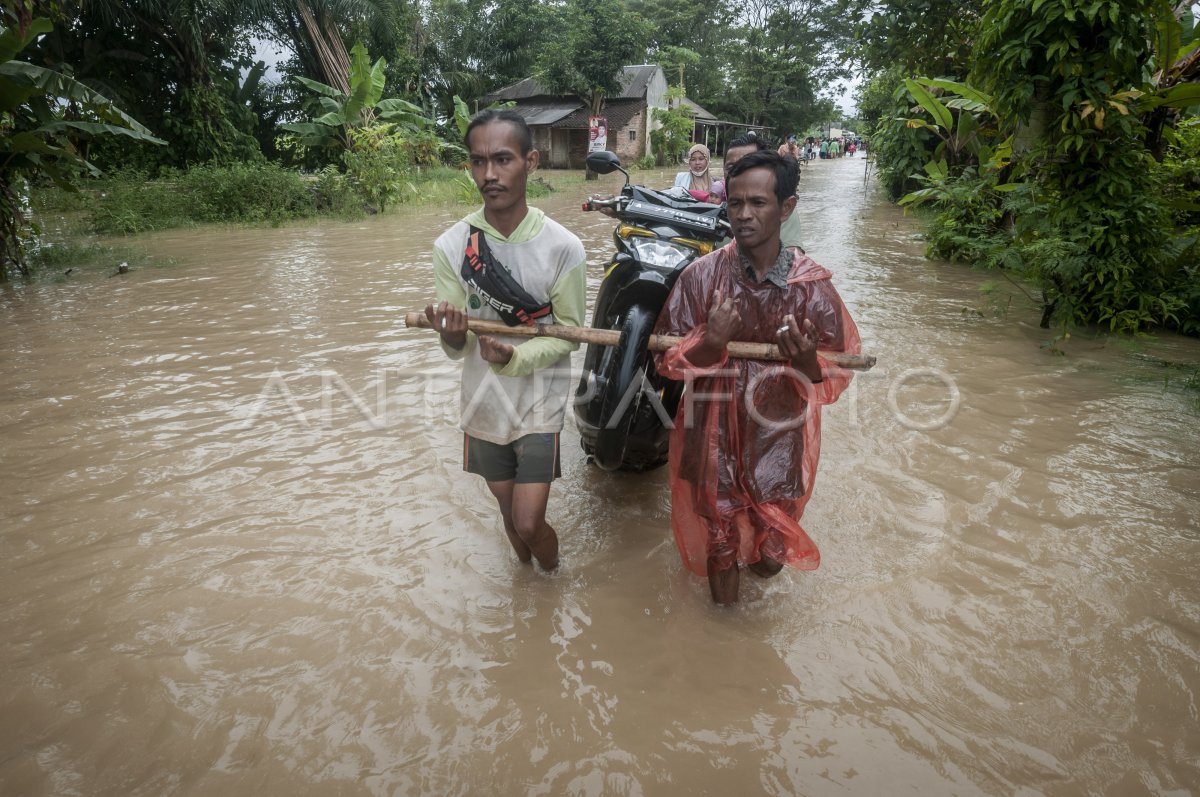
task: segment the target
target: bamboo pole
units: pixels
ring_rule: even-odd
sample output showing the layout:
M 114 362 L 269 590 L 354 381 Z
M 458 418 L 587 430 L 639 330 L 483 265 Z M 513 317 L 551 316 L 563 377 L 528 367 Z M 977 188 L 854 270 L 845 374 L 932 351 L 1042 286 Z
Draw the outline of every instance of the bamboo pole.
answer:
M 476 333 L 525 337 L 549 337 L 581 343 L 613 346 L 619 343 L 621 331 L 547 324 L 508 326 L 502 322 L 473 319 L 468 319 L 468 328 Z M 733 341 L 728 344 L 729 357 L 737 359 L 787 360 L 775 344 Z M 819 352 L 819 356 L 831 364 L 843 368 L 855 370 L 869 370 L 876 362 L 876 357 L 872 355 L 834 352 Z M 662 335 L 652 335 L 649 340 L 648 349 L 655 352 L 665 351 L 682 341 L 682 337 Z M 412 328 L 431 328 L 431 323 L 422 312 L 410 312 L 405 315 L 405 326 Z

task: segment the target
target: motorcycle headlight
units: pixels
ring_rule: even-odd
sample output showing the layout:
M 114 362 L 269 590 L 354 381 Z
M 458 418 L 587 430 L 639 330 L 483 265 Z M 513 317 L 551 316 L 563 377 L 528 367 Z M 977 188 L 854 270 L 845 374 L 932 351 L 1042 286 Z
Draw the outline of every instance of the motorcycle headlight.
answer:
M 626 240 L 630 247 L 641 262 L 653 266 L 668 269 L 674 269 L 687 260 L 698 254 L 697 250 L 682 244 L 657 238 L 641 237 L 631 237 Z

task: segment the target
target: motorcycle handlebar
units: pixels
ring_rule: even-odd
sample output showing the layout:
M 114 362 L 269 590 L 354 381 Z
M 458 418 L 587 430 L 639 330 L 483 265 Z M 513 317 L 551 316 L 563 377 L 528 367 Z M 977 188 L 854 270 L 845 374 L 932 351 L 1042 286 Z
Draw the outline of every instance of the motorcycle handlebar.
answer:
M 618 195 L 610 197 L 589 197 L 582 203 L 582 210 L 586 212 L 597 211 L 614 218 L 621 218 L 619 215 L 629 203 L 629 197 L 624 195 Z M 731 225 L 725 218 L 719 218 L 716 222 L 717 228 L 728 234 L 731 230 Z

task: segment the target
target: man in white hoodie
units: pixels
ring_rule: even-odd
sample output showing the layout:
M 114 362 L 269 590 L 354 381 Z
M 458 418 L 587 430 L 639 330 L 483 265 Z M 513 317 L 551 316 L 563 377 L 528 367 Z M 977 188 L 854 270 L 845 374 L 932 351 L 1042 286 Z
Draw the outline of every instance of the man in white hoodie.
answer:
M 437 303 L 425 309 L 447 355 L 464 361 L 461 400 L 465 470 L 482 476 L 498 502 L 508 539 L 522 563 L 535 558 L 546 571 L 558 566 L 558 537 L 545 518 L 551 481 L 560 474 L 559 437 L 571 388 L 568 357 L 578 344 L 556 339 L 477 335 L 466 327 L 468 318 L 505 321 L 508 325 L 542 323 L 582 326 L 585 318 L 586 269 L 585 250 L 577 237 L 526 202 L 526 184 L 539 161 L 526 121 L 513 111 L 488 109 L 473 117 L 466 134 L 472 176 L 483 197 L 483 207 L 454 225 L 435 242 L 433 257 Z

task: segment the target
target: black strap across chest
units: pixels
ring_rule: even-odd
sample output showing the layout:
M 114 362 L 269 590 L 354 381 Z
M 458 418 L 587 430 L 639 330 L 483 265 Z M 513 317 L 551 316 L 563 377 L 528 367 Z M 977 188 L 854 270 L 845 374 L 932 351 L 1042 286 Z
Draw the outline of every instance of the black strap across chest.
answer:
M 550 314 L 552 309 L 549 303 L 540 302 L 530 295 L 516 280 L 510 271 L 493 256 L 483 231 L 471 225 L 460 274 L 463 280 L 479 295 L 481 299 L 496 311 L 507 325 L 514 326 L 519 324 L 534 325 L 538 319 Z

